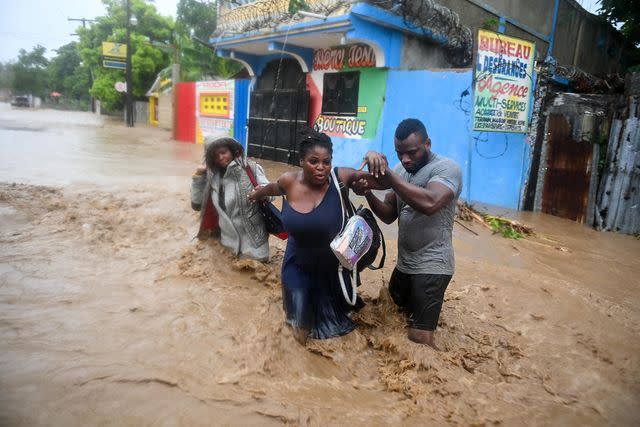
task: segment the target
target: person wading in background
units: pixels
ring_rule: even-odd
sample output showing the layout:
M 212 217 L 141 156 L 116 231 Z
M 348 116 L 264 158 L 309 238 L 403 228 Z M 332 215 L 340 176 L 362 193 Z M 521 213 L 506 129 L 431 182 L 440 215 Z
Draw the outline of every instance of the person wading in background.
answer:
M 248 201 L 247 196 L 254 188 L 243 165 L 248 165 L 259 184 L 264 185 L 269 183 L 261 166 L 252 161 L 248 161 L 244 155 L 244 150 L 240 143 L 231 137 L 214 138 L 209 136 L 205 141 L 205 165 L 201 165 L 197 170 L 192 181 L 192 209 L 201 211 L 201 222 L 199 237 L 205 236 L 205 229 L 213 230 L 214 234 L 219 233 L 221 244 L 236 254 L 267 262 L 269 256 L 268 233 L 257 205 Z

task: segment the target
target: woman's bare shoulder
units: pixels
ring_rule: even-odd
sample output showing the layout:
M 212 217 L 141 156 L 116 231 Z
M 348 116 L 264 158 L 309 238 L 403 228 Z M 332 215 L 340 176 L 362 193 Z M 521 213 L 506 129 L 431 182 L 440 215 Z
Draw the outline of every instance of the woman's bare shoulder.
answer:
M 297 182 L 299 177 L 299 172 L 293 171 L 291 172 L 286 172 L 281 175 L 277 180 L 278 185 L 283 188 L 289 188 Z

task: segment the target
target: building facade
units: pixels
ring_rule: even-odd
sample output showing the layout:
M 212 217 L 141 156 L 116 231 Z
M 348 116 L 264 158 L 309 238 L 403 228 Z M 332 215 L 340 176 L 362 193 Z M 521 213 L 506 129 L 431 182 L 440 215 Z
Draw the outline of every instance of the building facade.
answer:
M 286 0 L 218 1 L 218 25 L 209 42 L 218 55 L 243 63 L 249 75 L 246 144 L 249 155 L 294 164 L 298 162 L 296 133 L 301 126 L 311 126 L 330 135 L 334 143 L 334 165 L 356 167 L 369 149 L 383 152 L 393 164 L 397 163 L 393 142 L 395 127 L 403 118 L 414 117 L 424 121 L 431 138 L 433 150 L 458 162 L 463 169 L 464 189 L 462 196 L 466 200 L 517 209 L 522 206 L 523 190 L 531 162 L 532 147 L 526 133 L 473 131 L 474 41 L 478 28 L 496 24 L 499 32 L 536 43 L 536 56 L 540 61 L 556 51 L 560 57 L 581 58 L 582 52 L 562 51 L 567 43 L 553 42 L 562 5 L 576 3 L 571 0 L 544 0 L 551 5 L 551 10 L 525 5 L 518 9 L 504 1 L 382 1 L 307 0 L 299 11 L 300 2 Z M 531 104 L 534 95 L 530 90 L 522 101 Z M 581 37 L 586 39 L 588 31 L 583 24 Z M 614 66 L 608 63 L 599 69 L 614 70 Z M 517 16 L 525 11 L 533 16 Z

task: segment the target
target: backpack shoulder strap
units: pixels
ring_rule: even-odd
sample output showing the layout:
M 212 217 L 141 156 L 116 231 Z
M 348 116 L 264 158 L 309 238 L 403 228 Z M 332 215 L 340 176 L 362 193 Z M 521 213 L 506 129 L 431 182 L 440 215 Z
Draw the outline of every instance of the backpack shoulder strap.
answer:
M 374 265 L 369 265 L 368 268 L 372 270 L 377 270 L 383 268 L 384 266 L 385 261 L 386 257 L 386 246 L 384 236 L 378 226 L 378 228 L 376 232 L 379 233 L 382 249 L 382 255 L 379 263 L 377 267 L 372 266 Z
M 339 178 L 338 171 L 338 167 L 331 169 L 331 178 L 340 196 L 342 212 L 342 221 L 341 232 L 344 228 L 348 217 L 352 216 L 355 212 L 351 203 L 348 197 L 348 190 Z M 354 306 L 357 300 L 357 287 L 358 273 L 357 264 L 355 265 L 351 274 L 351 281 L 352 291 L 351 296 L 349 296 L 344 279 L 342 265 L 338 263 L 338 270 L 337 272 L 343 296 L 349 305 Z M 345 207 L 348 206 L 351 211 L 351 215 Z
M 247 162 L 246 164 L 242 166 L 246 173 L 254 188 L 258 187 L 259 185 L 251 168 L 249 163 Z
M 354 215 L 356 210 L 354 206 L 349 197 L 349 188 L 341 181 L 339 176 L 338 167 L 332 168 L 332 175 L 334 178 L 337 185 L 338 190 L 341 197 L 341 202 L 343 205 L 343 212 L 344 210 L 349 218 Z
M 338 192 L 340 200 L 341 206 L 342 218 L 342 222 L 340 230 L 343 231 L 346 221 L 347 212 L 345 209 L 344 198 L 342 197 L 341 184 L 337 175 L 335 168 L 331 170 L 331 179 L 332 183 L 335 187 Z

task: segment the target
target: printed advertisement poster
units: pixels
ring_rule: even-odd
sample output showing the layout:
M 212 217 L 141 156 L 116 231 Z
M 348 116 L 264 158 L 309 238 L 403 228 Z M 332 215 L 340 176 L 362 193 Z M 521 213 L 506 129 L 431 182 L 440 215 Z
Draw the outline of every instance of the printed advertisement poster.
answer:
M 102 52 L 103 56 L 107 58 L 111 58 L 117 60 L 126 60 L 127 48 L 126 44 L 122 43 L 106 42 L 102 42 Z
M 533 83 L 533 70 L 535 51 L 535 43 L 484 30 L 479 30 L 476 60 L 474 94 L 473 121 L 473 131 L 512 132 L 527 133 L 531 91 Z
M 225 80 L 223 81 L 206 81 L 196 82 L 196 103 L 197 125 L 196 137 L 198 143 L 202 143 L 207 136 L 233 136 L 234 102 L 234 96 L 235 80 Z

